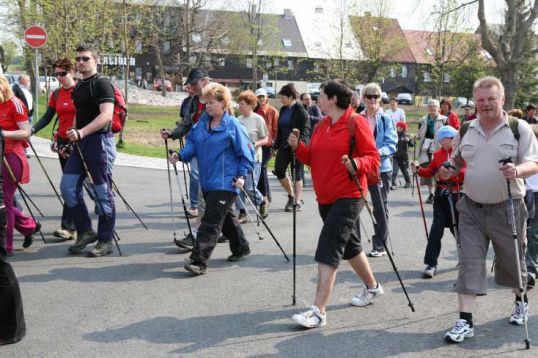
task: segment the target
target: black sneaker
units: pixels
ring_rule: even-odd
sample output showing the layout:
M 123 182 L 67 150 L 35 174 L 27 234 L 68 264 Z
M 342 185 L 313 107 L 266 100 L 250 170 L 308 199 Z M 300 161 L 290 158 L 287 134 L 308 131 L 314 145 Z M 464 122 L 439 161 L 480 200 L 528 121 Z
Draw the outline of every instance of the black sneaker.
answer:
M 26 236 L 25 235 L 23 245 L 22 243 L 23 248 L 29 248 L 33 243 L 35 234 L 40 231 L 41 227 L 41 223 L 40 222 L 36 222 L 36 225 L 34 230 L 31 235 Z
M 99 257 L 107 255 L 113 252 L 114 250 L 112 241 L 99 241 L 95 247 L 90 251 L 88 253 L 88 257 Z
M 427 199 L 425 203 L 428 204 L 433 204 L 434 199 L 433 194 L 430 194 Z
M 285 211 L 288 212 L 292 212 L 293 210 L 293 203 L 294 199 L 293 196 L 289 195 L 288 196 L 288 201 L 285 207 Z
M 82 252 L 86 246 L 92 243 L 97 241 L 97 233 L 96 233 L 92 230 L 85 232 L 81 237 L 77 239 L 75 243 L 71 246 L 69 246 L 68 251 L 71 254 L 78 254 Z
M 175 245 L 183 249 L 192 249 L 194 245 L 195 237 L 190 233 L 186 235 L 185 236 L 182 240 L 175 240 Z
M 227 259 L 228 261 L 233 262 L 237 262 L 242 260 L 251 253 L 249 248 L 246 251 L 241 254 L 237 255 L 230 255 Z
M 247 215 L 245 211 L 241 211 L 237 219 L 240 224 L 243 224 L 247 222 L 248 220 Z
M 202 264 L 194 263 L 188 263 L 184 265 L 184 268 L 195 275 L 201 275 L 206 273 L 206 269 Z
M 220 243 L 224 243 L 229 241 L 229 240 L 225 235 L 221 234 L 222 235 L 218 238 L 217 242 Z

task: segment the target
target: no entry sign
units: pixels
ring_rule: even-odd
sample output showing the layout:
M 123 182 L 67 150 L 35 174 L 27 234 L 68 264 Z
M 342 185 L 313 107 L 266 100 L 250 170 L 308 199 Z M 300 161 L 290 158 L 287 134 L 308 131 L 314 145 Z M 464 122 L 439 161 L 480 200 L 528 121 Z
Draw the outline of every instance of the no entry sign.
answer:
M 39 48 L 45 45 L 47 41 L 47 34 L 44 28 L 37 26 L 31 26 L 25 30 L 24 37 L 25 42 L 32 48 Z

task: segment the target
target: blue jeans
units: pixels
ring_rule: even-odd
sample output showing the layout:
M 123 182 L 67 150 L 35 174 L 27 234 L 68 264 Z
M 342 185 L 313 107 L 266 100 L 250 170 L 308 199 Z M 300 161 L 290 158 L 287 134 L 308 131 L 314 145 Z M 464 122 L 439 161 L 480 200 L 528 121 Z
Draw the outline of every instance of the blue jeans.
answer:
M 198 165 L 197 158 L 193 158 L 190 162 L 190 183 L 189 188 L 190 208 L 197 208 L 198 206 L 199 179 Z
M 245 182 L 244 189 L 248 194 L 253 203 L 258 206 L 262 203 L 263 197 L 259 190 L 256 187 L 260 176 L 261 170 L 261 162 L 255 162 L 253 166 L 253 174 L 249 173 L 246 177 Z M 241 191 L 239 195 L 243 203 L 238 199 L 235 203 L 238 210 L 246 209 L 243 205 L 244 202 L 246 206 L 246 199 L 244 191 Z M 253 176 L 254 178 L 254 184 L 253 181 Z
M 538 273 L 538 212 L 537 208 L 538 198 L 538 192 L 534 192 L 527 190 L 525 201 L 527 205 L 527 209 L 529 213 L 528 222 L 528 228 L 526 257 L 526 261 L 527 271 L 536 274 Z

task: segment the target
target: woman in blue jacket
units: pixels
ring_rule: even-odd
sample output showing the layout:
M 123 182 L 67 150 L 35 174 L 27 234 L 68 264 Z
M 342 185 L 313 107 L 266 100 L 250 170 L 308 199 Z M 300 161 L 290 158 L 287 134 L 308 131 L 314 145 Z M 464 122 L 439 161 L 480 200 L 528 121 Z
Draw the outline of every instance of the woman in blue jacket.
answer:
M 243 186 L 246 175 L 252 171 L 254 158 L 253 148 L 245 128 L 237 119 L 230 114 L 231 93 L 227 88 L 217 83 L 210 83 L 203 89 L 202 96 L 206 104 L 206 111 L 189 132 L 186 138 L 186 146 L 178 153 L 173 153 L 170 158 L 171 162 L 181 161 L 188 162 L 196 156 L 199 166 L 199 178 L 200 186 L 206 202 L 205 212 L 197 232 L 196 242 L 190 257 L 191 262 L 185 265 L 185 269 L 196 275 L 200 275 L 206 272 L 207 264 L 221 231 L 228 238 L 232 255 L 228 257 L 228 261 L 239 261 L 250 253 L 249 245 L 238 221 L 233 213 L 232 206 L 237 196 L 238 192 Z

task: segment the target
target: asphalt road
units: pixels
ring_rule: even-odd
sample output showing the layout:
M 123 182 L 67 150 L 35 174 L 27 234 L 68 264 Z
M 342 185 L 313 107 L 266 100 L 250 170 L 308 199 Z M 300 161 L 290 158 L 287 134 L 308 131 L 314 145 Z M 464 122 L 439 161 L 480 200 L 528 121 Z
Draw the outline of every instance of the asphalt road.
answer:
M 304 210 L 298 214 L 297 271 L 298 305 L 291 306 L 292 282 L 292 264 L 287 262 L 264 228 L 259 227 L 264 240 L 259 241 L 250 223 L 244 226 L 250 242 L 252 254 L 240 263 L 228 263 L 225 258 L 230 254 L 226 244 L 220 244 L 214 252 L 207 275 L 193 278 L 182 269 L 186 255 L 178 254 L 173 239 L 166 173 L 162 170 L 116 167 L 114 177 L 123 194 L 149 227 L 147 232 L 117 197 L 117 227 L 124 256 L 112 255 L 100 259 L 66 255 L 69 242 L 43 244 L 39 239 L 29 250 L 19 251 L 10 259 L 21 283 L 27 326 L 27 336 L 15 345 L 0 347 L 0 357 L 155 357 L 164 356 L 209 357 L 378 357 L 392 356 L 417 357 L 537 356 L 538 349 L 523 350 L 524 329 L 508 324 L 508 317 L 514 304 L 511 291 L 496 286 L 490 276 L 490 294 L 478 299 L 475 314 L 475 337 L 457 345 L 447 345 L 442 337 L 458 318 L 456 296 L 452 289 L 457 272 L 454 240 L 447 230 L 443 243 L 438 276 L 431 280 L 421 279 L 422 261 L 426 241 L 416 196 L 411 198 L 411 189 L 391 190 L 389 203 L 392 244 L 396 263 L 416 309 L 412 314 L 387 257 L 372 259 L 371 264 L 386 293 L 367 308 L 352 307 L 349 303 L 360 282 L 346 263 L 341 266 L 328 311 L 327 327 L 306 331 L 295 326 L 289 318 L 312 302 L 315 290 L 317 267 L 313 257 L 321 224 L 311 186 L 306 188 Z M 31 158 L 32 182 L 24 187 L 47 216 L 42 221 L 44 234 L 49 239 L 59 224 L 61 209 L 34 158 Z M 292 215 L 283 211 L 286 197 L 272 177 L 273 200 L 268 223 L 291 259 L 292 253 Z M 529 322 L 531 337 L 538 346 L 538 319 L 533 303 L 537 292 L 530 292 L 531 316 Z M 43 159 L 55 183 L 59 183 L 59 166 L 56 160 Z M 187 230 L 185 220 L 178 215 L 178 237 Z M 372 234 L 372 225 L 363 212 L 367 233 Z M 17 234 L 15 246 L 21 248 L 22 238 Z M 427 205 L 427 218 L 431 222 L 431 206 Z

